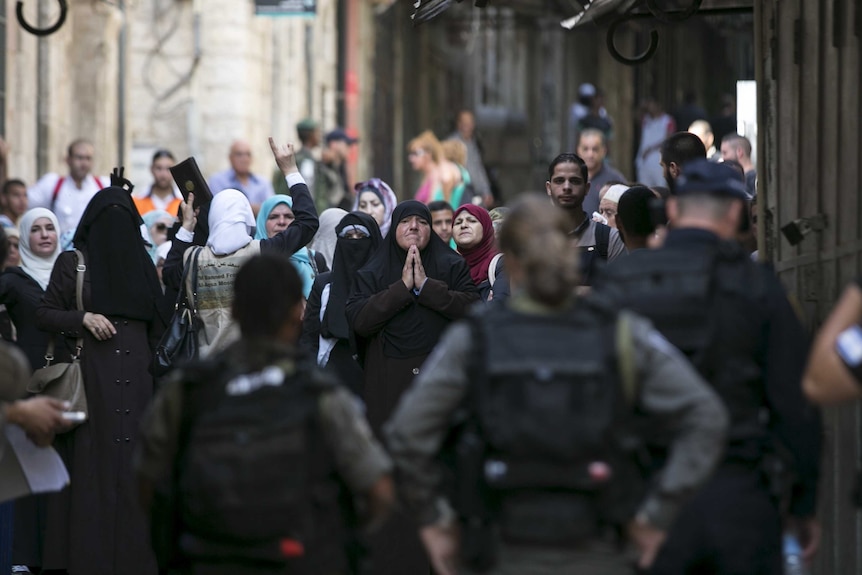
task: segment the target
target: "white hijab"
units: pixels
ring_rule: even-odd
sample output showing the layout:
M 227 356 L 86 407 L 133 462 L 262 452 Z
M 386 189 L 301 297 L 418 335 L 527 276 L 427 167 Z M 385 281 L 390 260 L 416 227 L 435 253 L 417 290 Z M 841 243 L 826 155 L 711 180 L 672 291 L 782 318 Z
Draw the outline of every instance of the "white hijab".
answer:
M 252 240 L 256 221 L 247 197 L 237 189 L 225 189 L 215 194 L 211 204 L 208 218 L 209 228 L 209 237 L 207 243 L 215 255 L 225 255 L 233 253 L 249 244 Z
M 47 287 L 55 261 L 61 252 L 60 240 L 60 228 L 56 215 L 47 208 L 32 208 L 24 214 L 19 223 L 19 248 L 22 270 L 37 282 L 44 291 Z M 30 230 L 36 220 L 41 218 L 48 218 L 53 224 L 57 234 L 56 246 L 52 254 L 46 257 L 39 256 L 33 253 L 30 244 Z
M 333 264 L 333 257 L 337 241 L 337 237 L 335 231 L 336 227 L 347 213 L 345 210 L 338 208 L 329 208 L 321 213 L 319 219 L 319 228 L 310 245 L 311 249 L 322 254 L 330 270 Z

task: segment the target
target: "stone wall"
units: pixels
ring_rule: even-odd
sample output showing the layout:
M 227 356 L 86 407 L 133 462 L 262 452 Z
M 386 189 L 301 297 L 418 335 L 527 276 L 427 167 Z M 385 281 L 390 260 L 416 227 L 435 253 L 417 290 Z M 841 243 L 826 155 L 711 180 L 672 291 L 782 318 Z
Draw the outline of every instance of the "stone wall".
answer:
M 274 166 L 266 139 L 271 134 L 279 140 L 294 139 L 296 121 L 311 115 L 328 128 L 335 125 L 337 52 L 336 0 L 319 0 L 316 19 L 255 17 L 252 0 L 125 0 L 125 15 L 117 2 L 110 4 L 96 0 L 79 0 L 71 3 L 68 20 L 58 32 L 40 41 L 17 26 L 13 2 L 7 2 L 7 140 L 11 145 L 10 174 L 33 182 L 41 171 L 66 171 L 64 160 L 67 143 L 78 137 L 90 138 L 96 146 L 96 174 L 106 174 L 122 158 L 135 183 L 142 187 L 150 184 L 149 165 L 153 150 L 164 147 L 172 150 L 179 159 L 194 154 L 206 175 L 228 167 L 227 154 L 231 141 L 241 137 L 253 144 L 254 170 L 268 178 Z M 29 21 L 38 23 L 38 9 L 45 11 L 45 21 L 53 21 L 58 8 L 51 2 L 27 3 L 25 11 Z M 127 49 L 122 71 L 120 65 L 121 30 L 125 21 Z M 123 73 L 127 81 L 123 100 L 120 96 L 119 79 Z M 45 50 L 40 66 L 39 41 Z M 125 103 L 125 114 L 120 118 L 120 101 Z M 306 37 L 312 50 L 306 58 Z

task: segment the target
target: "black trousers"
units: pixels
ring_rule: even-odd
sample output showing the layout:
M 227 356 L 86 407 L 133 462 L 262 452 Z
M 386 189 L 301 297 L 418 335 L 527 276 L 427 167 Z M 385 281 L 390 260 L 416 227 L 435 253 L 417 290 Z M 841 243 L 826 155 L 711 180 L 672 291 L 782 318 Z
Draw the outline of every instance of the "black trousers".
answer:
M 776 503 L 770 495 L 760 472 L 752 468 L 731 464 L 724 464 L 716 472 L 714 476 L 683 508 L 651 570 L 650 575 L 783 575 L 781 538 L 782 534 L 781 518 Z

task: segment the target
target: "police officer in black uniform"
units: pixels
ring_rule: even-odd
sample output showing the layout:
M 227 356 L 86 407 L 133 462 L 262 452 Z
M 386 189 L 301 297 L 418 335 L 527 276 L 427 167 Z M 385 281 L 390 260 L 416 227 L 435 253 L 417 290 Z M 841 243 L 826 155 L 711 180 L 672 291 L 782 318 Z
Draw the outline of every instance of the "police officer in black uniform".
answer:
M 671 229 L 661 250 L 640 250 L 607 269 L 598 291 L 619 305 L 648 317 L 668 340 L 682 350 L 723 399 L 732 420 L 724 459 L 712 480 L 683 509 L 651 571 L 658 575 L 743 573 L 777 575 L 782 574 L 782 520 L 780 501 L 787 503 L 788 524 L 802 542 L 805 556 L 810 558 L 817 548 L 820 532 L 814 516 L 820 454 L 820 413 L 802 396 L 801 380 L 808 348 L 807 337 L 777 278 L 766 268 L 753 262 L 734 240 L 748 195 L 733 168 L 701 159 L 685 164 L 667 206 Z M 786 459 L 796 481 L 789 480 L 783 499 L 779 488 L 788 475 L 780 472 Z

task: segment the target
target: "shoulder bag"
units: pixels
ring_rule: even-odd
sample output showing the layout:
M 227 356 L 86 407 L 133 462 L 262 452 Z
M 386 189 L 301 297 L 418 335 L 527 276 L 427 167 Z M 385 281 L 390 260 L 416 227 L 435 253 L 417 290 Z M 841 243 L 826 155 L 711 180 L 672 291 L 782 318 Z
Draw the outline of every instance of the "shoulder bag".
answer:
M 83 346 L 83 340 L 80 336 L 76 342 L 74 355 L 71 362 L 53 364 L 55 347 L 54 342 L 54 334 L 51 333 L 45 355 L 46 365 L 33 373 L 27 388 L 28 392 L 57 398 L 70 404 L 69 411 L 87 413 L 87 399 L 80 364 L 80 357 Z M 82 292 L 86 265 L 84 257 L 81 251 L 75 249 L 77 258 L 76 277 L 76 300 L 77 310 L 83 310 Z M 64 431 L 68 431 L 81 422 L 71 423 Z
M 196 307 L 198 265 L 198 256 L 203 247 L 195 247 L 193 253 L 187 260 L 183 271 L 180 291 L 175 306 L 175 312 L 169 325 L 158 344 L 153 361 L 153 375 L 160 378 L 178 364 L 197 359 L 199 350 L 198 339 L 198 332 L 200 325 Z M 187 283 L 187 279 L 190 272 L 192 272 L 191 295 Z

